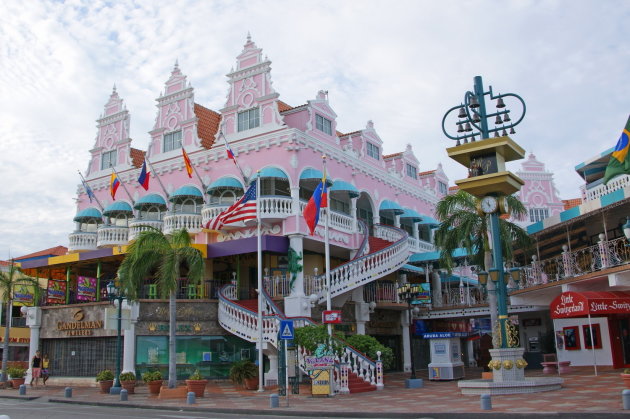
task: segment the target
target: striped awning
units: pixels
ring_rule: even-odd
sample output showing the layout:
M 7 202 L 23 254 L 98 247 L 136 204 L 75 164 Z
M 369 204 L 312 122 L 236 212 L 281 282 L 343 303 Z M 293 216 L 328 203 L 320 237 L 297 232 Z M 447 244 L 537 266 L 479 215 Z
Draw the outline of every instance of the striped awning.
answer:
M 100 211 L 98 209 L 94 208 L 87 208 L 77 213 L 73 219 L 73 221 L 77 222 L 81 222 L 93 220 L 100 220 L 102 216 Z

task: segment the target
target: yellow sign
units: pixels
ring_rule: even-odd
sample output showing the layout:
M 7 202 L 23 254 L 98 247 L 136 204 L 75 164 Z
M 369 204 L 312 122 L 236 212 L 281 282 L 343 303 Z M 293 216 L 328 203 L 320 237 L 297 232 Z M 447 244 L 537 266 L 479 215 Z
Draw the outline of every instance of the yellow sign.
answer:
M 15 327 L 11 327 L 10 332 L 9 343 L 30 343 L 30 328 Z M 4 341 L 5 328 L 0 326 L 0 344 Z
M 330 395 L 330 385 L 331 387 L 330 376 L 331 370 L 323 369 L 318 370 L 311 370 L 310 375 L 312 386 L 312 395 Z

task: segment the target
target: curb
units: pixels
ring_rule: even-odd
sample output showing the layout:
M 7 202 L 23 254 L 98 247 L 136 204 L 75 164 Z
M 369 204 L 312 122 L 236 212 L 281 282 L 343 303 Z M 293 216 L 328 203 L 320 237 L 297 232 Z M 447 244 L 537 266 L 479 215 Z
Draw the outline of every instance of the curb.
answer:
M 43 396 L 32 396 L 6 395 L 0 395 L 0 399 L 8 399 L 25 400 L 29 401 L 38 399 L 42 397 Z

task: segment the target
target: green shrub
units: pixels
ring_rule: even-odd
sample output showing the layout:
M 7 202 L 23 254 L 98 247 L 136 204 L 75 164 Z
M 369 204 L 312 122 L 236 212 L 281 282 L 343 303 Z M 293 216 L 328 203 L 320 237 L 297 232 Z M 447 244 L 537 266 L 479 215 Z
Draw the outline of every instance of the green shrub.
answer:
M 299 327 L 295 329 L 295 338 L 294 340 L 296 344 L 303 347 L 308 351 L 312 353 L 317 349 L 320 344 L 326 344 L 331 343 L 331 349 L 336 355 L 341 355 L 344 346 L 337 340 L 330 341 L 327 330 L 327 326 L 322 324 L 323 325 Z M 344 335 L 336 331 L 334 334 L 335 338 L 343 339 Z
M 383 362 L 383 369 L 389 369 L 392 367 L 394 360 L 394 355 L 392 349 L 383 345 L 374 337 L 367 335 L 353 335 L 346 338 L 347 343 L 360 352 L 364 353 L 370 358 L 377 361 L 377 351 L 381 351 L 381 359 Z
M 142 374 L 142 380 L 146 383 L 148 383 L 152 381 L 156 381 L 163 380 L 163 378 L 161 372 L 156 370 L 157 371 L 148 371 Z
M 15 379 L 24 378 L 24 377 L 26 373 L 26 369 L 17 366 L 7 367 L 7 372 L 9 376 L 13 379 Z
M 113 380 L 114 378 L 114 374 L 109 370 L 107 369 L 102 371 L 97 374 L 96 378 L 96 382 Z
M 200 373 L 198 369 L 196 369 L 189 377 L 188 379 L 191 380 L 202 380 L 204 379 L 202 375 Z
M 136 377 L 134 373 L 132 372 L 124 372 L 120 374 L 119 379 L 121 382 L 124 381 L 136 381 Z
M 229 373 L 229 378 L 235 383 L 241 385 L 244 383 L 245 379 L 253 378 L 258 376 L 258 366 L 248 359 L 243 360 L 234 362 L 231 367 Z

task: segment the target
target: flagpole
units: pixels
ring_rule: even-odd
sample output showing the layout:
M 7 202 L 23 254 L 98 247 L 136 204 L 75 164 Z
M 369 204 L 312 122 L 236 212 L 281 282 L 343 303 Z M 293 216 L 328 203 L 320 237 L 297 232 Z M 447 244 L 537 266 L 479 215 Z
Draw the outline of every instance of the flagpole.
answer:
M 258 296 L 258 340 L 259 344 L 258 351 L 258 370 L 259 382 L 258 391 L 260 392 L 264 391 L 263 384 L 263 375 L 264 371 L 263 364 L 263 316 L 262 312 L 263 292 L 262 269 L 262 257 L 261 234 L 260 201 L 260 171 L 258 171 L 256 178 L 256 195 L 257 203 L 256 207 L 257 229 L 257 258 L 258 272 L 257 276 Z
M 191 162 L 191 166 L 194 172 L 201 184 L 202 188 L 202 197 L 205 205 L 207 203 L 206 198 L 206 187 L 200 176 L 197 171 L 195 167 L 192 163 L 192 159 Z M 183 145 L 182 148 L 184 148 Z
M 132 208 L 135 203 L 134 201 L 121 178 L 118 174 L 113 165 L 112 167 L 111 167 L 114 173 L 119 180 L 125 191 L 131 201 L 132 204 Z
M 324 237 L 325 245 L 325 266 L 326 272 L 325 276 L 326 284 L 326 303 L 327 311 L 330 311 L 332 308 L 331 302 L 330 281 L 330 259 L 329 236 L 329 207 L 328 202 L 325 208 L 325 233 Z M 322 155 L 323 165 L 323 175 L 322 182 L 324 183 L 322 186 L 325 191 L 326 185 L 325 186 L 326 178 L 326 155 Z M 327 326 L 329 336 L 332 336 L 332 324 L 328 323 Z
M 148 158 L 148 155 L 151 149 L 152 144 L 150 144 L 147 153 L 145 153 L 145 160 L 148 164 L 151 170 L 161 187 L 165 195 L 167 203 L 167 207 L 168 209 L 169 195 L 169 194 L 164 186 L 161 181 L 158 174 L 155 170 Z
M 245 184 L 249 183 L 247 181 L 247 178 L 244 173 L 237 161 L 236 158 L 236 156 L 235 155 L 233 159 L 232 159 L 240 172 L 242 176 L 245 183 Z M 228 149 L 232 150 L 229 147 L 229 145 L 225 136 L 222 132 L 221 130 L 219 133 L 219 135 L 221 138 L 222 136 L 225 143 L 226 149 L 226 153 Z
M 93 196 L 97 203 L 101 209 L 101 213 L 104 209 L 104 208 L 94 193 L 92 193 Z M 89 185 L 85 179 L 80 171 L 81 170 L 77 170 L 83 182 L 89 187 Z M 86 189 L 86 194 L 88 193 Z M 89 194 L 88 195 L 89 197 Z

